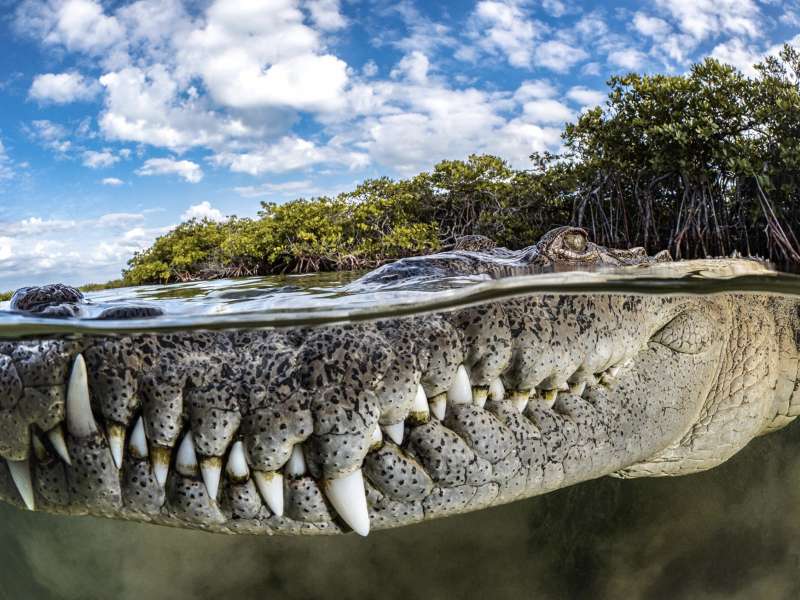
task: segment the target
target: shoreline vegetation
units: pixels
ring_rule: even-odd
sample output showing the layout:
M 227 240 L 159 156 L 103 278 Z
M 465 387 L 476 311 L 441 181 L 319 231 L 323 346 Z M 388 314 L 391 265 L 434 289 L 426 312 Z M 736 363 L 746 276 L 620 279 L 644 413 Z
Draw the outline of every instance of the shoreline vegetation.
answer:
M 586 110 L 564 128 L 562 154 L 533 153 L 529 169 L 515 169 L 498 157 L 474 154 L 466 160 L 443 160 L 428 171 L 406 179 L 377 178 L 364 181 L 353 190 L 334 197 L 302 198 L 280 204 L 263 201 L 257 218 L 229 217 L 227 221 L 191 220 L 156 239 L 151 247 L 131 257 L 120 281 L 91 285 L 87 291 L 121 286 L 272 274 L 373 268 L 395 259 L 444 250 L 463 234 L 482 234 L 511 249 L 530 245 L 553 226 L 567 224 L 585 227 L 596 243 L 616 247 L 644 246 L 649 253 L 667 248 L 675 259 L 730 255 L 734 250 L 746 255 L 760 255 L 784 265 L 800 265 L 800 245 L 793 231 L 800 230 L 800 52 L 789 45 L 757 65 L 750 76 L 709 58 L 682 75 L 628 75 L 611 77 L 606 105 Z

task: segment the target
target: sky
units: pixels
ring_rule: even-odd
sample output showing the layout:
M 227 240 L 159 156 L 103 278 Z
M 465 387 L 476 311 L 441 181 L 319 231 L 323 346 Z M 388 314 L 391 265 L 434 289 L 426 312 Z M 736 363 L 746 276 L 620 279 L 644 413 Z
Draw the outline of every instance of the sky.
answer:
M 469 0 L 430 2 L 407 0 L 139 0 L 135 2 L 86 0 L 0 0 L 0 290 L 57 281 L 75 284 L 118 278 L 128 259 L 178 223 L 191 217 L 255 216 L 261 202 L 335 194 L 369 177 L 402 177 L 427 169 L 442 159 L 462 159 L 473 153 L 493 153 L 524 169 L 532 151 L 559 151 L 562 126 L 588 108 L 604 103 L 608 77 L 630 71 L 680 74 L 708 55 L 751 73 L 753 64 L 785 43 L 800 45 L 800 0 L 654 0 L 647 2 L 537 0 Z

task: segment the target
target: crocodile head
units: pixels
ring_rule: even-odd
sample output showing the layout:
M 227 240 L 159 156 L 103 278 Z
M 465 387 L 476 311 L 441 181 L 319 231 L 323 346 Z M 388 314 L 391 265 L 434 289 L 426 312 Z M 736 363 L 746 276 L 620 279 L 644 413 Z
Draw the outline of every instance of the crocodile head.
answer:
M 665 295 L 566 292 L 526 294 L 446 311 L 315 327 L 135 333 L 5 341 L 0 348 L 0 497 L 19 506 L 63 514 L 91 514 L 227 533 L 310 534 L 393 527 L 512 501 L 606 475 L 629 477 L 685 474 L 709 468 L 726 460 L 756 436 L 789 423 L 800 409 L 796 388 L 798 315 L 795 301 L 767 294 Z M 667 257 L 647 257 L 642 250 L 613 251 L 590 244 L 581 229 L 563 228 L 549 234 L 537 246 L 514 252 L 483 243 L 439 255 L 399 261 L 364 279 L 386 281 L 412 273 L 441 274 L 544 270 L 557 271 L 567 262 L 580 265 L 631 264 L 642 270 Z M 29 288 L 17 295 L 13 309 L 64 316 L 92 313 L 75 291 L 55 286 L 48 290 Z M 751 260 L 667 263 L 677 276 L 697 269 L 759 271 Z M 158 312 L 118 309 L 113 318 L 149 316 Z

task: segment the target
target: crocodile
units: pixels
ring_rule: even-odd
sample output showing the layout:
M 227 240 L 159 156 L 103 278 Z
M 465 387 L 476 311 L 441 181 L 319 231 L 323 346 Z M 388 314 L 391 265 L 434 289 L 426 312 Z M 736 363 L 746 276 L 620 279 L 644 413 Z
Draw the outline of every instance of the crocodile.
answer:
M 223 533 L 296 534 L 367 533 L 519 500 L 599 477 L 673 476 L 700 472 L 725 462 L 755 437 L 785 426 L 800 413 L 798 382 L 800 323 L 797 299 L 770 293 L 660 294 L 555 291 L 527 293 L 441 310 L 322 325 L 180 331 L 151 329 L 121 333 L 47 334 L 0 341 L 0 499 L 20 507 L 67 515 L 86 514 Z M 568 270 L 613 267 L 640 273 L 665 266 L 678 276 L 700 269 L 759 272 L 759 262 L 738 258 L 671 262 L 667 252 L 649 256 L 643 249 L 613 250 L 591 243 L 584 229 L 562 226 L 518 252 L 496 247 L 485 238 L 467 237 L 446 252 L 396 261 L 362 277 L 360 285 L 392 285 L 410 276 L 479 275 L 490 278 L 544 272 L 558 281 Z M 97 307 L 68 285 L 19 289 L 9 308 L 23 319 L 147 321 L 162 311 L 155 305 Z

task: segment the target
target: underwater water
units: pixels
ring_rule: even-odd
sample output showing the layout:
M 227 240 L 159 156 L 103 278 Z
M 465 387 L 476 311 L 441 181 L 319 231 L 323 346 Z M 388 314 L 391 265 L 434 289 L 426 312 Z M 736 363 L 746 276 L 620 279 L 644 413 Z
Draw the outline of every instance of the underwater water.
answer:
M 392 530 L 372 532 L 369 536 L 275 537 L 229 536 L 89 517 L 64 517 L 23 511 L 0 503 L 0 599 L 96 599 L 341 598 L 795 598 L 800 597 L 800 425 L 756 439 L 730 461 L 707 472 L 684 477 L 626 480 L 604 478 L 511 504 Z M 87 316 L 116 303 L 154 303 L 165 310 L 165 316 L 131 322 L 41 319 L 0 312 L 0 336 L 39 335 L 309 324 L 436 310 L 525 293 L 626 291 L 659 294 L 763 291 L 800 296 L 800 278 L 770 271 L 707 272 L 700 262 L 697 270 L 677 277 L 668 270 L 619 275 L 612 272 L 545 275 L 499 281 L 462 278 L 449 281 L 414 281 L 392 288 L 364 288 L 355 283 L 356 274 L 262 278 L 111 290 L 86 295 L 93 304 Z

